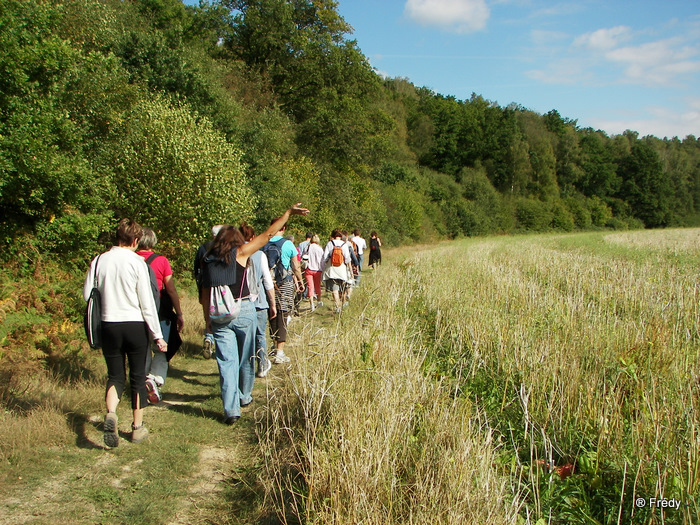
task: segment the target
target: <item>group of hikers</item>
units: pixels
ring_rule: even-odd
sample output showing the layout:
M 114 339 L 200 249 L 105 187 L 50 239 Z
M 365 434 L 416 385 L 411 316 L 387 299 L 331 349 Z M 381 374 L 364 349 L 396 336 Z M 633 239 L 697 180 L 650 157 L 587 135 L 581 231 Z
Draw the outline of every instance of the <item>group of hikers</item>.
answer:
M 335 229 L 325 247 L 321 249 L 319 236 L 310 232 L 297 247 L 291 237 L 285 237 L 287 222 L 292 215 L 308 215 L 308 210 L 297 204 L 272 221 L 266 231 L 258 236 L 250 225 L 217 225 L 212 228 L 212 239 L 197 249 L 193 270 L 205 322 L 203 353 L 205 357 L 215 356 L 218 365 L 225 424 L 232 425 L 241 417 L 241 408 L 251 404 L 254 377 L 265 377 L 274 364 L 283 364 L 291 362 L 284 350 L 290 319 L 303 311 L 301 305 L 308 300 L 308 313 L 322 306 L 321 280 L 332 295 L 334 311 L 339 314 L 348 303 L 354 286 L 359 286 L 365 253 L 369 250 L 369 265 L 375 267 L 381 263 L 381 239 L 372 231 L 369 247 L 357 229 L 351 234 Z M 99 290 L 101 298 L 102 351 L 107 365 L 106 412 L 104 423 L 104 442 L 109 448 L 119 445 L 117 406 L 126 386 L 126 361 L 130 367 L 128 375 L 133 415 L 131 441 L 137 443 L 149 437 L 143 422 L 143 411 L 147 404 L 161 401 L 160 391 L 167 377 L 168 363 L 182 343 L 179 333 L 185 323 L 170 264 L 166 257 L 152 252 L 157 240 L 154 232 L 130 219 L 122 219 L 117 228 L 115 246 L 92 260 L 82 293 L 87 301 L 94 286 Z M 267 349 L 267 325 L 274 347 Z

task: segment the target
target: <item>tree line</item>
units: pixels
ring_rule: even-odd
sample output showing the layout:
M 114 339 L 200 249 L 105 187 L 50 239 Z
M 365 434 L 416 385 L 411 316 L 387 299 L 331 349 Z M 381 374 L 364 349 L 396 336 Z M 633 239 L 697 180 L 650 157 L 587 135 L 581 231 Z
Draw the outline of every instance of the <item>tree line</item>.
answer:
M 247 221 L 261 230 L 295 199 L 313 212 L 297 224 L 301 231 L 329 232 L 334 228 L 378 230 L 389 244 L 497 233 L 687 226 L 700 224 L 700 145 L 695 137 L 663 139 L 630 131 L 612 137 L 561 116 L 555 109 L 543 115 L 514 104 L 504 108 L 474 93 L 468 101 L 442 95 L 402 78 L 382 78 L 372 69 L 333 0 L 204 0 L 195 8 L 176 0 L 0 0 L 0 232 L 6 261 L 34 250 L 83 265 L 106 241 L 119 217 L 129 216 L 154 229 L 161 240 L 158 248 L 183 266 L 214 223 Z

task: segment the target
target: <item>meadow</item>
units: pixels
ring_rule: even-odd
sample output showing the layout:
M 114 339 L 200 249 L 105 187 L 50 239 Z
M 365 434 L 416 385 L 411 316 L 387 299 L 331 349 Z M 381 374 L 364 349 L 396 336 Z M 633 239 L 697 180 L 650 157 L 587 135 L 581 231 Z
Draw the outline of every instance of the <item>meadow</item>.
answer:
M 294 361 L 287 371 L 276 366 L 271 377 L 256 383 L 255 407 L 233 432 L 218 421 L 219 404 L 215 365 L 196 355 L 199 342 L 198 305 L 188 295 L 184 353 L 177 360 L 166 402 L 146 415 L 153 434 L 147 444 L 106 451 L 100 445 L 102 365 L 97 354 L 75 349 L 61 360 L 62 366 L 31 369 L 4 347 L 4 381 L 0 394 L 1 522 L 50 523 L 70 515 L 76 523 L 330 523 L 342 524 L 431 523 L 547 524 L 552 523 L 697 523 L 700 515 L 700 439 L 699 428 L 700 360 L 697 262 L 700 251 L 700 229 L 489 237 L 389 250 L 379 270 L 363 272 L 362 285 L 340 317 L 327 310 L 295 319 L 289 349 Z M 213 486 L 204 491 L 192 492 L 206 477 Z M 58 490 L 58 479 L 71 490 Z M 120 483 L 105 482 L 116 474 Z
M 700 481 L 698 298 L 697 266 L 700 242 L 698 229 L 472 239 L 393 252 L 391 262 L 370 278 L 349 319 L 322 329 L 311 325 L 299 335 L 306 352 L 290 377 L 292 388 L 285 403 L 276 404 L 262 443 L 270 457 L 269 474 L 287 491 L 308 523 L 697 523 Z

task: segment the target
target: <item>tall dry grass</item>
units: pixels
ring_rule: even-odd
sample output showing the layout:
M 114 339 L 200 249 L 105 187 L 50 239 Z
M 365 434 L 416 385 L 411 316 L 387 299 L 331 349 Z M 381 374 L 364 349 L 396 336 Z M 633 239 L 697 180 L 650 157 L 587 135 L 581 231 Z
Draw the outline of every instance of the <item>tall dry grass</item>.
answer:
M 698 289 L 695 263 L 700 246 L 697 230 L 673 232 L 642 232 L 580 238 L 572 244 L 533 238 L 468 243 L 461 249 L 451 247 L 416 255 L 416 287 L 440 282 L 439 293 L 425 294 L 426 307 L 438 318 L 435 334 L 436 346 L 451 347 L 451 355 L 459 357 L 454 365 L 467 380 L 481 374 L 511 384 L 503 388 L 502 407 L 512 403 L 520 417 L 522 435 L 515 456 L 524 468 L 540 459 L 549 465 L 576 464 L 583 454 L 593 465 L 583 465 L 601 482 L 622 485 L 605 489 L 620 493 L 619 515 L 635 516 L 635 497 L 679 498 L 696 508 L 700 477 L 697 401 L 698 347 Z M 535 483 L 528 501 L 536 516 L 547 516 L 549 509 L 542 507 Z M 444 275 L 433 259 L 464 271 Z M 595 239 L 596 245 L 585 245 L 586 239 Z
M 270 389 L 270 414 L 263 435 L 268 468 L 277 487 L 278 502 L 309 522 L 358 523 L 484 523 L 515 522 L 517 513 L 527 521 L 626 523 L 630 521 L 674 523 L 693 522 L 700 506 L 700 442 L 698 406 L 699 349 L 697 263 L 700 241 L 698 230 L 482 239 L 399 253 L 374 276 L 364 278 L 365 288 L 351 311 L 334 327 L 321 329 L 312 322 L 298 331 L 302 339 L 289 380 L 292 389 Z M 676 512 L 636 508 L 636 497 L 679 498 L 685 506 Z
M 482 413 L 467 399 L 454 395 L 450 384 L 427 378 L 421 370 L 425 355 L 421 324 L 405 314 L 415 286 L 400 268 L 386 265 L 372 277 L 364 277 L 367 288 L 354 295 L 353 306 L 334 326 L 321 328 L 316 321 L 307 321 L 303 327 L 296 327 L 295 362 L 284 382 L 270 386 L 261 440 L 269 478 L 269 492 L 288 519 L 298 518 L 307 523 L 356 523 L 375 524 L 398 523 L 515 523 L 520 503 L 517 490 L 496 466 L 498 445 Z

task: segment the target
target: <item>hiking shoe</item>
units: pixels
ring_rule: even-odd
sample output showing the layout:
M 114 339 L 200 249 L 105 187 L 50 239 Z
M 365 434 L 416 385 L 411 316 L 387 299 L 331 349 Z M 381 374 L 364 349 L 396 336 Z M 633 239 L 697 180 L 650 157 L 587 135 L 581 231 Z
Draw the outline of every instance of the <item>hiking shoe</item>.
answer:
M 204 359 L 211 359 L 215 354 L 215 346 L 214 341 L 208 338 L 204 338 L 203 347 L 202 351 Z
M 289 357 L 285 355 L 283 351 L 277 351 L 277 352 L 272 359 L 271 359 L 274 364 L 285 364 L 290 362 L 291 361 Z
M 225 418 L 224 422 L 225 424 L 230 426 L 236 423 L 240 418 L 240 416 L 232 416 Z
M 316 308 L 319 308 L 323 306 L 323 302 L 319 301 L 316 304 Z
M 149 433 L 147 427 L 143 424 L 137 428 L 132 426 L 132 432 L 131 443 L 139 443 L 143 441 L 148 438 Z
M 146 386 L 148 402 L 151 404 L 157 404 L 162 400 L 162 396 L 159 389 L 154 377 L 148 374 L 146 381 Z
M 262 359 L 258 367 L 258 370 L 256 374 L 256 377 L 260 378 L 264 378 L 272 367 L 272 362 L 271 364 L 270 359 Z
M 119 443 L 118 426 L 118 418 L 115 412 L 108 412 L 105 417 L 104 424 L 104 441 L 105 445 L 112 448 L 117 447 Z

